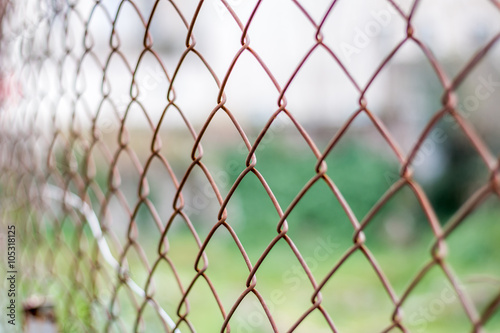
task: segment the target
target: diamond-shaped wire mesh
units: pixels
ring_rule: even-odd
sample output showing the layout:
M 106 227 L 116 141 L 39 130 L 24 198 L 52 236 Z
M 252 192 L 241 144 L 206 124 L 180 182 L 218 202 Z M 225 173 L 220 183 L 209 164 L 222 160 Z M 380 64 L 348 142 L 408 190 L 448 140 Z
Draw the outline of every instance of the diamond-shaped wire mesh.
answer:
M 413 22 L 433 4 L 425 1 L 379 1 L 385 10 L 372 11 L 364 2 L 334 1 L 174 1 L 13 0 L 2 2 L 1 59 L 2 79 L 0 122 L 2 226 L 16 225 L 19 300 L 35 293 L 53 298 L 61 331 L 226 332 L 344 332 L 346 327 L 364 327 L 363 332 L 423 332 L 443 311 L 451 296 L 457 314 L 465 332 L 499 332 L 498 309 L 500 299 L 499 276 L 488 276 L 493 286 L 481 302 L 477 302 L 449 260 L 448 239 L 487 201 L 498 207 L 500 172 L 498 153 L 460 110 L 459 90 L 498 45 L 500 30 L 487 37 L 481 45 L 468 47 L 468 60 L 451 66 L 436 57 L 424 34 Z M 451 217 L 443 221 L 414 172 L 427 141 L 445 137 L 435 129 L 441 123 L 453 124 L 482 162 L 485 178 Z M 373 99 L 399 99 L 374 88 L 389 70 L 394 59 L 405 51 L 422 57 L 436 81 L 433 105 L 439 105 L 419 128 L 419 135 L 398 138 L 390 117 L 381 116 Z M 377 217 L 402 191 L 408 191 L 420 207 L 432 240 L 425 262 L 416 262 L 404 286 L 392 282 L 399 263 L 379 264 L 376 247 L 369 247 L 370 229 L 382 229 Z M 382 175 L 390 184 L 365 213 L 354 209 L 331 171 L 332 155 L 361 119 L 377 134 L 376 139 L 360 138 L 365 148 L 382 147 L 397 161 L 397 171 Z M 309 101 L 304 85 L 295 88 L 320 53 L 335 70 L 332 78 L 349 89 L 357 104 L 342 116 L 339 95 L 325 87 L 326 108 L 343 119 L 338 126 L 327 127 L 337 121 L 311 105 L 305 115 L 295 110 Z M 339 237 L 332 229 L 305 231 L 291 221 L 294 214 L 318 186 L 324 186 L 338 208 L 331 223 L 342 223 L 347 216 L 351 237 L 348 247 L 324 237 Z M 298 189 L 265 174 L 259 163 L 270 140 L 287 140 L 306 149 L 291 153 L 309 155 L 305 180 Z M 251 190 L 247 183 L 257 182 L 260 192 L 248 195 L 265 197 L 276 218 L 267 222 L 267 229 L 256 223 L 259 247 L 244 239 L 241 222 L 260 218 L 260 207 L 253 207 L 246 219 L 240 216 L 249 212 L 238 193 Z M 353 43 L 339 43 L 330 22 L 365 15 L 373 15 L 362 30 L 354 29 Z M 381 57 L 358 69 L 346 59 L 367 51 L 369 44 L 379 44 Z M 364 267 L 345 277 L 355 292 L 350 296 L 330 288 L 353 261 Z M 238 146 L 241 154 L 230 163 L 234 177 L 213 162 L 224 158 L 224 148 Z M 405 307 L 424 289 L 431 292 L 431 301 L 424 306 L 430 313 Z M 368 292 L 362 278 L 376 280 L 377 301 L 369 303 L 362 295 Z M 266 109 L 266 113 L 245 114 L 238 112 L 240 99 Z M 368 321 L 368 312 L 374 312 L 381 327 L 349 326 L 344 321 Z M 497 95 L 497 79 L 489 77 L 479 94 Z M 494 0 L 481 2 L 496 20 L 500 17 L 500 4 Z M 382 43 L 378 35 L 386 28 L 399 29 L 393 42 Z M 289 50 L 281 50 L 279 40 L 291 39 L 297 51 L 281 63 Z M 327 131 L 327 142 L 311 128 L 310 119 L 317 119 Z M 445 278 L 447 288 L 436 290 L 428 280 L 437 275 Z M 280 187 L 293 192 L 289 203 L 279 198 Z M 270 286 L 266 285 L 273 265 L 279 273 Z M 436 329 L 441 332 L 455 331 L 452 321 Z M 254 93 L 260 85 L 270 93 L 265 97 Z M 240 81 L 232 78 L 243 73 L 256 76 Z M 411 99 L 397 108 L 413 111 Z M 498 107 L 494 104 L 491 121 L 498 122 Z M 451 11 L 461 1 L 447 2 L 444 7 Z M 308 33 L 285 32 L 295 25 Z M 270 18 L 286 30 L 272 30 Z M 432 19 L 446 21 L 447 11 Z M 318 273 L 318 261 L 329 268 Z M 328 204 L 315 207 L 329 213 Z M 275 285 L 288 285 L 285 293 Z M 274 105 L 267 104 L 267 96 L 272 96 Z M 285 171 L 291 164 L 278 164 Z M 396 86 L 406 78 L 396 77 Z M 400 249 L 389 241 L 388 248 Z

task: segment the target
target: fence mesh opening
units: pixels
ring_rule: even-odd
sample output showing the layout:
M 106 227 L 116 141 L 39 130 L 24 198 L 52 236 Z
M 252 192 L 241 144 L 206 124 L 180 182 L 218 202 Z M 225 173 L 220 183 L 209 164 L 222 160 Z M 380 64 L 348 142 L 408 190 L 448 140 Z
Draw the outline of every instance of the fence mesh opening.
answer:
M 21 309 L 34 296 L 54 306 L 55 324 L 63 332 L 500 332 L 500 157 L 499 89 L 500 85 L 500 4 L 497 0 L 415 1 L 183 0 L 79 0 L 1 1 L 0 80 L 0 193 L 2 264 L 2 281 L 2 331 L 17 332 L 29 326 Z M 15 304 L 14 326 L 7 305 Z

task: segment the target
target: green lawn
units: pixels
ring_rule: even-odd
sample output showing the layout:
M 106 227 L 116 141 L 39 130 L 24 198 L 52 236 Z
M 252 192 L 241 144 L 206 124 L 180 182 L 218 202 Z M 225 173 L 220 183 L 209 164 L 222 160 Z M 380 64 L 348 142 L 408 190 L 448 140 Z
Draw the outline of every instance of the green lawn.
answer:
M 96 245 L 87 226 L 79 231 L 70 217 L 64 220 L 61 228 L 54 227 L 51 216 L 46 215 L 39 232 L 44 238 L 34 242 L 27 236 L 23 256 L 26 264 L 35 266 L 45 279 L 36 283 L 38 274 L 25 274 L 21 283 L 21 299 L 35 292 L 48 295 L 55 300 L 58 317 L 63 332 L 84 332 L 90 324 L 99 330 L 105 328 L 110 300 L 117 277 L 104 262 L 97 280 L 89 280 Z M 431 258 L 432 232 L 412 192 L 405 187 L 378 213 L 365 230 L 366 244 L 387 278 L 398 299 L 418 273 Z M 500 218 L 498 200 L 491 199 L 468 217 L 447 239 L 448 253 L 445 263 L 459 279 L 469 297 L 480 311 L 484 310 L 500 290 Z M 317 284 L 322 281 L 352 245 L 354 229 L 331 191 L 321 179 L 307 193 L 287 218 L 289 229 L 287 234 L 305 259 Z M 339 332 L 380 332 L 390 324 L 394 306 L 373 268 L 361 251 L 357 250 L 328 281 L 322 290 L 322 306 L 328 313 Z M 256 289 L 264 298 L 280 332 L 285 332 L 312 305 L 313 287 L 289 245 L 281 238 L 257 270 Z M 363 217 L 391 185 L 386 175 L 398 172 L 397 164 L 379 154 L 350 145 L 331 154 L 328 159 L 328 175 L 337 185 L 360 221 Z M 439 266 L 434 266 L 404 302 L 402 322 L 412 332 L 470 332 L 471 328 L 459 299 Z M 276 227 L 279 217 L 266 192 L 254 174 L 249 174 L 240 184 L 228 206 L 228 223 L 237 234 L 253 266 L 264 250 L 277 234 Z M 205 250 L 208 261 L 206 274 L 214 287 L 227 314 L 244 289 L 249 273 L 243 257 L 226 228 L 220 226 Z M 309 153 L 298 154 L 275 145 L 258 152 L 257 168 L 266 179 L 281 206 L 285 210 L 306 182 L 314 176 L 315 158 Z M 183 288 L 187 288 L 196 275 L 194 267 L 198 246 L 183 221 L 177 218 L 168 234 L 169 250 L 167 255 L 177 272 Z M 204 278 L 200 276 L 188 296 L 189 310 L 187 318 L 198 332 L 219 332 L 223 319 L 214 297 Z M 171 268 L 164 259 L 153 272 L 154 288 L 150 286 L 148 291 L 170 316 L 177 320 L 177 308 L 183 297 Z M 251 292 L 241 303 L 230 322 L 232 332 L 272 332 L 271 327 L 256 297 Z M 142 298 L 133 295 L 122 286 L 118 291 L 113 311 L 119 319 L 111 327 L 116 333 L 131 329 L 136 321 L 137 309 L 143 302 Z M 152 266 L 156 260 L 160 235 L 152 226 L 148 212 L 138 215 L 138 241 Z M 202 242 L 216 221 L 217 207 L 205 207 L 190 216 Z M 131 278 L 144 290 L 150 274 L 135 250 L 130 250 L 126 257 Z M 319 311 L 315 309 L 295 332 L 331 332 Z M 163 329 L 154 310 L 148 304 L 140 315 L 143 320 L 138 329 L 145 332 L 158 332 Z M 235 153 L 215 162 L 223 169 L 233 161 L 239 166 L 228 173 L 229 184 L 235 181 L 243 166 L 246 155 Z M 460 204 L 450 202 L 446 210 L 435 209 L 444 225 Z M 488 323 L 488 333 L 500 332 L 500 315 L 496 314 Z M 151 200 L 159 207 L 162 196 L 152 184 Z M 101 186 L 106 186 L 105 176 L 98 175 Z M 190 331 L 184 323 L 180 328 L 182 332 Z M 424 190 L 433 192 L 432 186 L 424 185 Z M 89 303 L 94 295 L 99 303 Z M 185 303 L 180 312 L 185 313 L 188 307 Z M 221 187 L 224 196 L 230 188 Z

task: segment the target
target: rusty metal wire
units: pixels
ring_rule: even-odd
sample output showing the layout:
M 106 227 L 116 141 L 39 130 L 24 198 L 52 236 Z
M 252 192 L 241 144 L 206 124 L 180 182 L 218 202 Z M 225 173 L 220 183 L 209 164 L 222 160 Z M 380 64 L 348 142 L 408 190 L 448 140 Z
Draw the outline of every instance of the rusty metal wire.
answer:
M 0 116 L 2 214 L 4 224 L 16 223 L 22 247 L 20 254 L 21 289 L 24 296 L 36 292 L 51 295 L 64 305 L 59 314 L 63 331 L 153 331 L 146 313 L 151 312 L 165 332 L 206 332 L 203 323 L 194 323 L 191 318 L 202 309 L 189 306 L 200 285 L 208 288 L 207 306 L 218 308 L 221 332 L 230 332 L 238 312 L 245 311 L 244 300 L 254 295 L 265 314 L 269 332 L 307 330 L 307 318 L 320 315 L 325 329 L 338 333 L 335 316 L 323 305 L 325 298 L 335 298 L 330 294 L 322 294 L 326 285 L 353 256 L 363 254 L 393 305 L 383 332 L 411 332 L 402 308 L 432 269 L 439 269 L 454 289 L 470 325 L 468 331 L 483 332 L 490 319 L 498 313 L 500 293 L 493 295 L 485 308 L 479 309 L 462 288 L 460 279 L 447 260 L 447 239 L 487 199 L 500 196 L 500 164 L 498 158 L 469 120 L 458 112 L 457 90 L 498 43 L 500 32 L 476 50 L 468 62 L 451 77 L 425 42 L 419 38 L 412 22 L 422 1 L 414 0 L 408 11 L 392 0 L 386 2 L 406 24 L 403 37 L 394 48 L 386 50 L 384 59 L 363 85 L 324 38 L 333 32 L 323 28 L 341 1 L 331 1 L 322 16 L 313 15 L 302 1 L 290 0 L 293 6 L 315 31 L 307 51 L 284 82 L 278 79 L 251 42 L 252 25 L 265 1 L 254 1 L 247 17 L 239 17 L 231 1 L 221 0 L 219 4 L 238 33 L 239 45 L 222 76 L 198 48 L 199 21 L 206 18 L 205 9 L 211 2 L 152 1 L 146 8 L 136 1 L 25 1 L 4 1 L 1 48 L 2 56 L 2 108 Z M 441 108 L 434 113 L 408 152 L 401 148 L 381 116 L 372 110 L 368 94 L 376 79 L 386 71 L 392 59 L 409 43 L 419 48 L 442 85 Z M 440 221 L 425 191 L 413 175 L 412 165 L 432 129 L 446 117 L 452 117 L 484 163 L 489 173 L 488 179 L 448 221 Z M 327 171 L 327 158 L 358 118 L 366 115 L 399 162 L 400 173 L 386 192 L 364 217 L 357 216 Z M 403 187 L 411 190 L 421 207 L 433 234 L 433 243 L 428 260 L 418 271 L 401 293 L 397 292 L 367 243 L 366 228 L 372 225 L 376 215 Z M 339 67 L 358 96 L 358 106 L 322 149 L 288 104 L 289 89 L 308 59 L 319 51 L 328 53 L 332 63 Z M 351 223 L 353 232 L 352 244 L 324 276 L 315 275 L 291 236 L 287 219 L 316 183 L 325 183 L 340 204 Z M 258 167 L 259 148 L 279 117 L 286 117 L 297 130 L 295 137 L 305 142 L 315 157 L 314 174 L 287 207 L 280 204 Z M 301 267 L 313 292 L 300 315 L 283 324 L 275 321 L 275 313 L 260 290 L 257 275 L 278 243 L 286 243 Z M 256 60 L 276 89 L 277 105 L 253 142 L 227 102 L 231 96 L 225 91 L 231 76 L 244 55 Z M 235 228 L 228 207 L 241 183 L 253 174 L 260 181 L 280 217 L 268 244 L 255 261 L 250 257 Z M 219 114 L 226 115 L 245 145 L 246 159 L 242 170 L 227 192 L 221 188 L 208 164 L 203 142 Z M 196 57 L 216 86 L 215 103 L 200 127 L 178 101 L 177 82 L 189 57 Z M 228 232 L 247 269 L 241 292 L 229 295 L 210 278 L 211 257 L 206 254 L 221 229 Z M 161 3 L 168 3 L 173 14 L 185 27 L 180 36 L 183 43 L 176 61 L 167 63 L 157 48 L 151 28 Z M 166 82 L 160 116 L 153 116 L 140 99 L 141 89 L 137 78 L 143 59 L 148 57 L 159 66 L 161 79 Z M 186 190 L 193 177 L 203 177 L 209 185 L 210 199 L 218 210 L 204 217 L 210 227 L 208 233 L 200 232 L 187 207 Z M 164 148 L 182 143 L 162 140 L 167 114 L 179 114 L 182 126 L 191 137 L 188 164 L 181 172 Z M 176 247 L 170 244 L 176 236 L 174 224 L 187 226 L 196 247 L 194 262 L 176 263 L 171 256 Z M 127 46 L 121 18 L 128 11 L 127 19 L 139 20 L 144 29 L 133 47 Z M 117 62 L 129 79 L 125 102 L 113 94 L 113 67 Z M 136 220 L 144 208 L 154 223 L 154 244 L 146 244 Z M 151 183 L 170 182 L 176 192 L 166 199 L 151 197 Z M 144 137 L 135 135 L 130 114 L 133 108 L 139 109 L 146 124 Z M 157 277 L 160 267 L 167 267 L 174 278 L 167 285 Z M 107 26 L 101 30 L 104 38 L 90 28 L 97 15 Z M 178 302 L 168 305 L 160 295 L 171 294 L 173 289 L 181 295 Z M 135 179 L 132 190 L 122 187 L 127 177 Z M 86 70 L 91 67 L 99 73 L 97 80 Z M 493 9 L 500 11 L 500 3 L 490 0 Z M 132 253 L 139 265 L 129 264 Z M 99 40 L 108 40 L 106 47 L 99 46 Z M 157 249 L 151 254 L 146 248 L 152 245 Z M 163 172 L 160 176 L 152 170 L 159 167 Z M 94 96 L 87 94 L 88 89 L 96 89 Z M 122 168 L 123 159 L 127 160 L 127 169 Z

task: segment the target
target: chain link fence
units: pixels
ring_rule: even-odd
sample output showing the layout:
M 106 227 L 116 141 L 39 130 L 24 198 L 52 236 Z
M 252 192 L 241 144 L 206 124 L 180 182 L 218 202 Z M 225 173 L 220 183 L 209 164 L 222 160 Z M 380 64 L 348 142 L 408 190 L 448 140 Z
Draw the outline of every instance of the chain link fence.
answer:
M 16 326 L 3 316 L 1 327 L 8 333 L 22 330 L 22 303 L 37 294 L 54 305 L 56 325 L 61 332 L 452 332 L 500 332 L 499 210 L 500 178 L 498 120 L 500 5 L 497 1 L 377 1 L 239 1 L 25 0 L 2 2 L 1 48 L 0 173 L 2 248 L 15 244 L 15 258 L 2 258 L 4 274 L 15 270 L 15 297 L 6 298 L 9 284 L 2 291 L 2 299 L 14 299 L 17 307 Z M 465 155 L 474 156 L 476 165 L 456 174 Z M 439 50 L 465 44 L 453 60 Z M 458 193 L 460 198 L 446 214 L 440 209 Z M 445 162 L 444 146 L 455 150 L 457 159 Z M 442 194 L 428 190 L 447 175 Z M 466 31 L 476 31 L 471 43 L 466 41 Z M 383 165 L 374 175 L 372 160 Z M 455 19 L 465 26 L 462 31 L 452 24 Z M 361 156 L 343 159 L 359 149 Z M 15 226 L 15 236 L 7 233 L 8 226 Z

